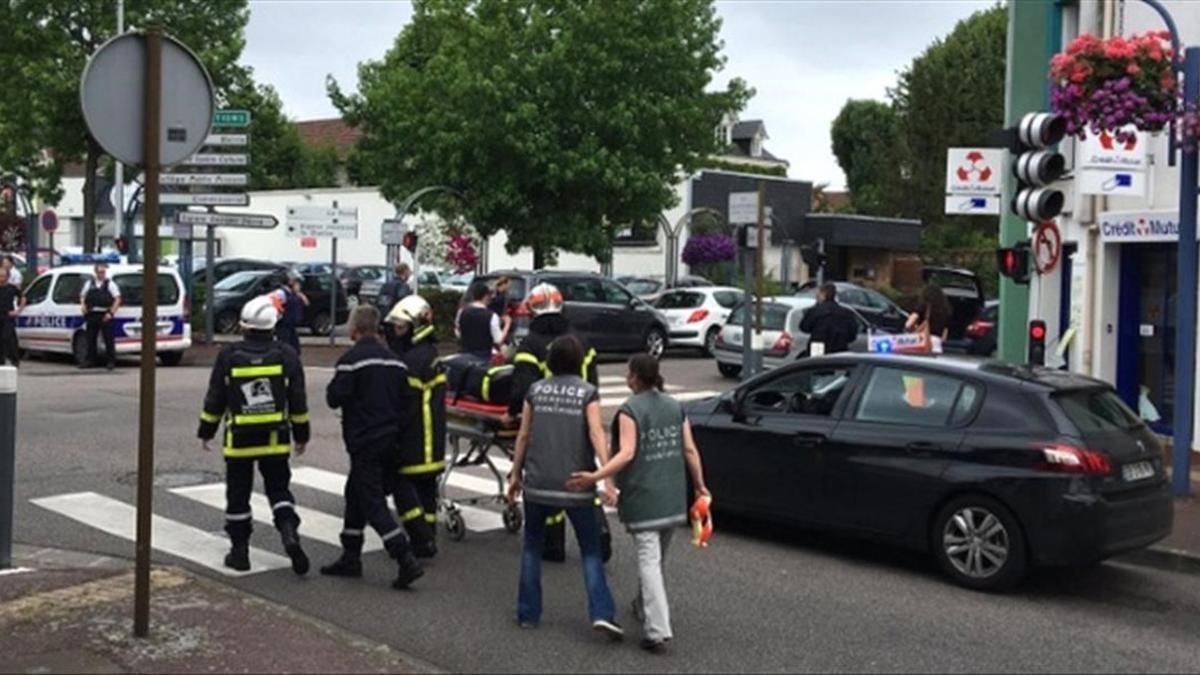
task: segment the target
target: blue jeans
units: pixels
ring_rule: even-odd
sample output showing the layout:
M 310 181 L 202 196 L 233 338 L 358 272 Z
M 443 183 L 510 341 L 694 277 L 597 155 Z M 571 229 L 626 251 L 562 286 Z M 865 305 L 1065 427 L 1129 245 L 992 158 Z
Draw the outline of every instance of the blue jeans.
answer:
M 600 526 L 597 517 L 598 510 L 590 505 L 564 509 L 574 528 L 581 553 L 590 620 L 615 620 L 615 604 L 607 584 L 601 549 Z M 563 509 L 524 500 L 525 535 L 522 557 L 518 604 L 518 622 L 536 624 L 540 621 L 542 610 L 541 570 L 546 531 L 545 518 Z

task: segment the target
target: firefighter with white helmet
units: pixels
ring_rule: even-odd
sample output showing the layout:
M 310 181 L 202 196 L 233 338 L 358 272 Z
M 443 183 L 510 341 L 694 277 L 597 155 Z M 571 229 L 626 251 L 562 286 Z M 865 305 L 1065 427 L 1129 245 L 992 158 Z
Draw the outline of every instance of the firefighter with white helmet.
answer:
M 530 290 L 525 301 L 533 317 L 527 334 L 518 347 L 513 357 L 513 393 L 509 403 L 508 417 L 513 420 L 520 415 L 529 389 L 533 384 L 547 376 L 549 371 L 546 361 L 550 344 L 558 337 L 572 333 L 569 323 L 563 315 L 564 300 L 561 291 L 551 283 L 540 283 Z M 548 561 L 561 562 L 565 560 L 565 512 L 561 511 L 546 519 L 547 535 L 543 558 Z M 580 336 L 576 335 L 584 346 L 585 356 L 580 376 L 594 386 L 599 386 L 596 358 L 597 352 Z M 611 541 L 605 519 L 601 515 L 601 522 L 604 526 L 602 541 L 605 562 L 611 557 Z
M 226 463 L 227 501 L 225 529 L 231 540 L 231 552 L 226 556 L 225 565 L 240 572 L 250 570 L 249 547 L 253 517 L 250 504 L 256 463 L 263 478 L 274 521 L 296 574 L 307 574 L 309 560 L 301 547 L 297 531 L 300 524 L 291 490 L 289 458 L 294 444 L 296 456 L 302 455 L 311 436 L 303 367 L 295 350 L 275 340 L 273 335 L 280 313 L 271 297 L 263 295 L 246 302 L 241 314 L 243 341 L 224 347 L 217 357 L 203 405 L 198 433 L 206 452 L 222 421 L 225 427 L 223 450 Z
M 399 474 L 395 490 L 396 505 L 402 522 L 412 542 L 414 554 L 421 558 L 433 558 L 436 554 L 436 528 L 438 509 L 438 478 L 445 468 L 446 422 L 445 399 L 447 376 L 439 362 L 432 308 L 425 299 L 417 295 L 410 295 L 397 302 L 385 320 L 393 329 L 388 343 L 408 368 L 408 381 L 419 407 L 409 413 L 415 421 L 400 439 L 399 458 Z

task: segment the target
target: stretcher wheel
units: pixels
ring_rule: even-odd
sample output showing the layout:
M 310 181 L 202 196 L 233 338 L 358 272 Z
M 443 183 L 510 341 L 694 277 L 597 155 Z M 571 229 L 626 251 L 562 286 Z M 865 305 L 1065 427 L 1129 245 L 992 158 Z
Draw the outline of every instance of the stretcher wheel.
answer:
M 513 504 L 506 506 L 502 515 L 504 525 L 507 531 L 514 534 L 520 531 L 523 525 L 523 514 L 519 505 Z
M 447 514 L 447 532 L 450 538 L 454 541 L 461 541 L 465 538 L 466 532 L 465 522 L 459 509 L 451 509 Z

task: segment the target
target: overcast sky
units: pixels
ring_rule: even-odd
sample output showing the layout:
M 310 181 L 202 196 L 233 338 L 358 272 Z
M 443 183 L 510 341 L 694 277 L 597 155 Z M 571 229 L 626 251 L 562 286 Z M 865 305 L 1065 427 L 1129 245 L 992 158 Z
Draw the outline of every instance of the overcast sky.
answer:
M 844 177 L 830 150 L 829 126 L 847 98 L 884 98 L 898 71 L 912 61 L 933 40 L 948 33 L 957 21 L 994 4 L 990 1 L 962 0 L 718 0 L 718 10 L 724 21 L 722 32 L 728 64 L 717 80 L 722 83 L 735 76 L 745 78 L 758 92 L 742 115 L 743 119 L 763 118 L 770 136 L 767 149 L 791 162 L 790 177 L 844 187 Z M 348 89 L 353 90 L 359 61 L 381 58 L 412 14 L 410 3 L 396 0 L 252 0 L 244 61 L 254 67 L 258 80 L 276 86 L 291 117 L 302 120 L 336 116 L 325 92 L 325 76 L 330 73 Z

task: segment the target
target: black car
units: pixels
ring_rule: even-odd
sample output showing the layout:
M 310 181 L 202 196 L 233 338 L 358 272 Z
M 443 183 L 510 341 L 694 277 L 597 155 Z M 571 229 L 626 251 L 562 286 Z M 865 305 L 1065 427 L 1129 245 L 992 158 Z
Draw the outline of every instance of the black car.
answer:
M 833 282 L 837 289 L 837 302 L 855 309 L 870 325 L 874 331 L 888 333 L 903 333 L 908 314 L 894 302 L 881 292 L 851 283 L 839 281 Z M 809 281 L 801 286 L 796 295 L 802 297 L 815 297 L 818 289 L 816 281 Z
M 600 352 L 613 353 L 644 351 L 659 358 L 667 347 L 668 323 L 658 311 L 613 280 L 592 273 L 546 270 L 534 272 L 513 270 L 492 272 L 475 279 L 493 283 L 503 275 L 512 281 L 508 294 L 509 307 L 514 320 L 513 336 L 517 341 L 526 335 L 531 314 L 524 300 L 529 290 L 541 283 L 553 283 L 562 293 L 565 301 L 564 314 L 574 330 Z
M 265 271 L 282 270 L 286 267 L 281 264 L 262 260 L 243 258 L 226 258 L 214 260 L 213 267 L 214 286 L 225 279 L 240 272 L 255 271 Z M 201 266 L 194 270 L 192 278 L 194 282 L 204 283 L 206 276 L 205 267 Z
M 373 304 L 383 284 L 390 279 L 390 272 L 387 267 L 380 265 L 353 265 L 342 270 L 340 274 L 341 283 L 348 297 L 353 298 L 356 303 Z
M 998 589 L 1018 583 L 1030 565 L 1058 566 L 1085 565 L 1152 544 L 1170 534 L 1174 513 L 1159 440 L 1106 383 L 1059 371 L 945 357 L 843 354 L 801 361 L 758 377 L 720 397 L 687 405 L 715 502 L 721 509 L 772 520 L 843 531 L 932 553 L 948 576 L 971 589 Z
M 274 278 L 276 271 L 272 270 L 240 272 L 227 278 L 215 285 L 213 295 L 216 332 L 227 334 L 238 333 L 241 309 L 250 299 L 272 291 L 277 287 Z M 327 275 L 302 275 L 302 289 L 309 300 L 301 326 L 309 329 L 314 335 L 325 336 L 332 332 L 334 325 L 331 315 L 331 281 Z M 349 312 L 345 293 L 339 283 L 336 287 L 337 295 L 337 325 L 348 322 Z

